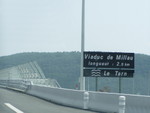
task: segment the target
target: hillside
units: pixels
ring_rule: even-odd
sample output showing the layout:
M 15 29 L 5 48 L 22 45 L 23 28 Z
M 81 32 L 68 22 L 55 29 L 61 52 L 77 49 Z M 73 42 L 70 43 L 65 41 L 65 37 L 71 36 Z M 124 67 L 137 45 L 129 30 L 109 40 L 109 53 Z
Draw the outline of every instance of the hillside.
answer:
M 0 69 L 2 69 L 22 64 L 33 61 L 37 61 L 37 62 L 42 69 L 44 73 L 47 78 L 55 78 L 59 82 L 62 87 L 69 88 L 75 88 L 76 84 L 80 83 L 79 82 L 80 70 L 80 52 L 61 52 L 47 53 L 43 53 L 33 52 L 31 53 L 20 53 L 8 56 L 6 56 L 0 57 Z M 122 81 L 122 92 L 129 93 L 135 92 L 134 93 L 146 94 L 150 93 L 149 91 L 150 73 L 150 56 L 147 55 L 137 54 L 135 56 L 135 71 L 134 78 L 123 78 Z M 98 78 L 99 80 L 99 89 L 108 89 L 112 92 L 118 92 L 118 78 Z M 86 78 L 86 89 L 94 90 L 95 88 L 95 78 Z
M 37 53 L 33 52 L 35 53 L 21 53 L 8 56 L 0 57 L 0 69 L 7 68 L 21 64 L 22 64 L 33 61 L 37 61 L 37 62 L 43 71 L 46 77 L 49 78 L 55 78 L 59 82 L 62 87 L 74 88 L 75 84 L 77 84 L 79 75 L 80 75 L 80 53 L 78 52 L 65 52 L 47 53 Z

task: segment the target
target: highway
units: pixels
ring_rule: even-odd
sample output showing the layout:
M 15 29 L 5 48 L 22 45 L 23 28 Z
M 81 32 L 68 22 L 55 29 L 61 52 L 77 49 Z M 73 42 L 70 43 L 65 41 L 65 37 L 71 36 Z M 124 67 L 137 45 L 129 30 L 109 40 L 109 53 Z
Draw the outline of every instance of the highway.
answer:
M 97 113 L 95 112 L 89 111 L 78 109 L 62 106 L 52 103 L 49 102 L 45 100 L 29 95 L 19 92 L 11 90 L 0 88 L 0 113 Z

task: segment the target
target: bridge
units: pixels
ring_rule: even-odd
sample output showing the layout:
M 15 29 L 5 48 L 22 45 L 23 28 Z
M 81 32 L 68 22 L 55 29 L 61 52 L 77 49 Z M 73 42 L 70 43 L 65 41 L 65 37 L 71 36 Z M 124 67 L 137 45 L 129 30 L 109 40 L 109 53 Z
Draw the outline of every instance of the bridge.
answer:
M 36 62 L 31 62 L 29 63 L 28 63 L 9 68 L 1 70 L 0 71 L 0 113 L 51 113 L 92 113 L 96 112 L 103 113 L 150 113 L 150 96 L 135 95 L 114 93 L 98 92 L 86 91 L 69 89 L 61 88 L 57 80 L 53 79 L 47 79 L 41 69 Z M 121 100 L 120 101 L 120 97 L 125 97 Z

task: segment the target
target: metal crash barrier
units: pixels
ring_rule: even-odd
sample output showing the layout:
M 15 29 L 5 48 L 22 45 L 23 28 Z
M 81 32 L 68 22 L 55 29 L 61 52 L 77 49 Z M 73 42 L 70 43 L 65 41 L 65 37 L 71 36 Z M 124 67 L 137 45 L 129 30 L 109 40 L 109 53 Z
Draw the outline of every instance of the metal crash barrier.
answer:
M 13 89 L 25 92 L 29 89 L 32 83 L 31 81 L 19 80 L 0 80 L 0 85 L 1 87 L 5 87 L 11 89 Z

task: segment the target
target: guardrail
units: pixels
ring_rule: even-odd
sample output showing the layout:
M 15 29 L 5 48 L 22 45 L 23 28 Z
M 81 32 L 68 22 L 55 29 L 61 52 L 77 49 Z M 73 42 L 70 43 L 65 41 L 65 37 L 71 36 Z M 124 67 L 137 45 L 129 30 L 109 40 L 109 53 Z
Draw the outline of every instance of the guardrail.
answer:
M 5 87 L 11 89 L 17 90 L 25 92 L 29 89 L 32 83 L 30 82 L 32 81 L 20 80 L 0 80 L 0 85 L 1 87 Z
M 23 81 L 12 81 L 8 86 L 14 87 L 19 89 L 27 89 L 23 91 L 25 92 L 25 93 L 39 97 L 55 103 L 61 104 L 62 105 L 74 107 L 83 109 L 87 109 L 91 110 L 104 112 L 111 113 L 120 113 L 119 106 L 119 98 L 120 96 L 124 96 L 126 99 L 126 103 L 124 107 L 126 106 L 125 110 L 125 113 L 150 113 L 150 96 L 133 95 L 127 94 L 110 93 L 98 92 L 88 92 L 76 90 L 67 89 L 59 88 L 54 88 L 46 86 L 36 85 Z M 0 81 L 0 85 L 5 85 L 5 84 Z M 21 84 L 24 84 L 22 88 Z M 21 86 L 16 86 L 17 84 Z M 9 81 L 4 81 L 7 82 Z M 24 87 L 25 84 L 25 88 Z

